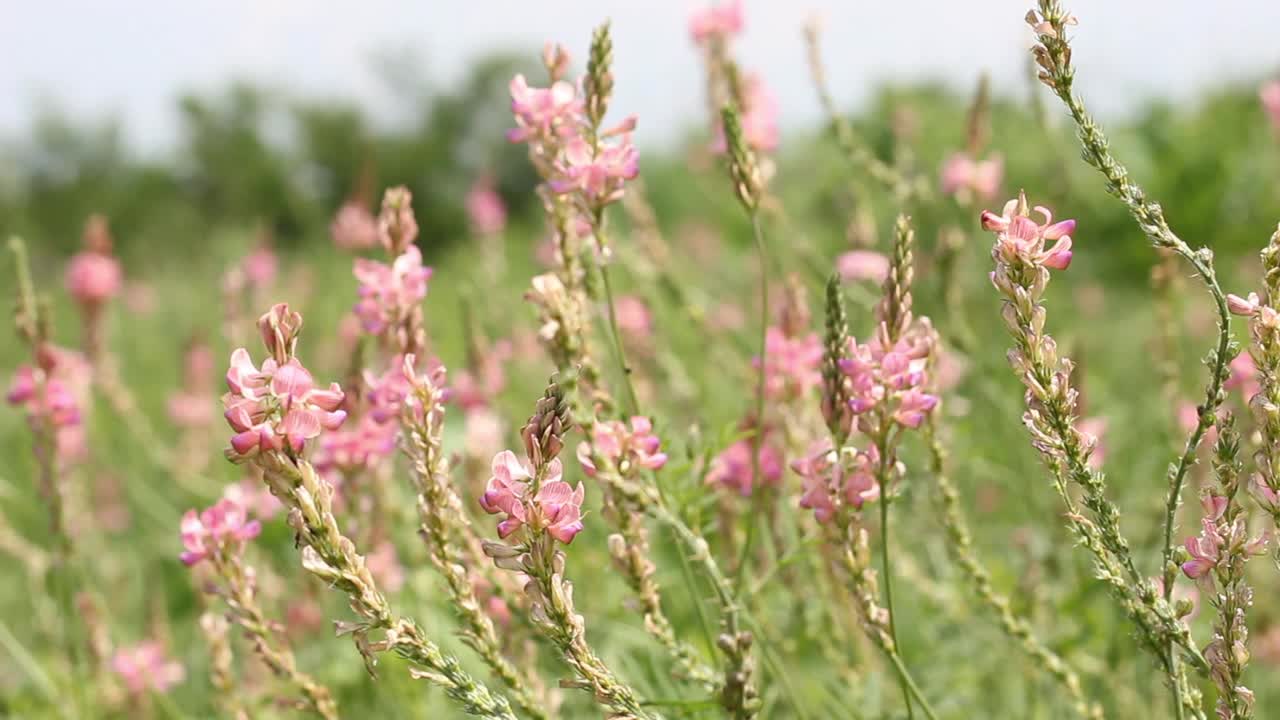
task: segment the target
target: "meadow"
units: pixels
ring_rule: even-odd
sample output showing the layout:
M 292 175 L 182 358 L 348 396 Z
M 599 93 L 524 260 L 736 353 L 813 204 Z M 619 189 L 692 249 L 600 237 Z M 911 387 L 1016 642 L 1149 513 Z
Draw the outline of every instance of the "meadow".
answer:
M 14 334 L 0 348 L 8 392 L 0 427 L 0 716 L 18 718 L 1071 718 L 1267 718 L 1280 703 L 1280 605 L 1271 594 L 1280 566 L 1280 166 L 1280 81 L 1261 77 L 1181 107 L 1151 105 L 1128 120 L 1096 123 L 1087 112 L 1090 78 L 1072 65 L 1070 39 L 1091 29 L 1050 0 L 1028 15 L 1027 85 L 994 89 L 976 71 L 971 95 L 931 86 L 887 88 L 857 117 L 834 106 L 822 70 L 822 42 L 842 42 L 841 28 L 807 27 L 814 92 L 828 113 L 825 127 L 780 138 L 776 105 L 733 44 L 747 18 L 737 2 L 696 10 L 688 28 L 707 80 L 707 122 L 676 150 L 636 148 L 631 135 L 645 108 L 616 107 L 611 90 L 637 69 L 614 67 L 607 21 L 590 37 L 553 39 L 539 57 L 494 57 L 457 87 L 424 101 L 420 126 L 379 131 L 356 108 L 282 101 L 248 86 L 183 102 L 189 131 L 180 164 L 128 158 L 105 130 L 51 119 L 9 157 L 22 190 L 0 184 L 1 278 L 12 299 Z M 298 145 L 282 150 L 261 129 L 272 118 L 294 124 Z

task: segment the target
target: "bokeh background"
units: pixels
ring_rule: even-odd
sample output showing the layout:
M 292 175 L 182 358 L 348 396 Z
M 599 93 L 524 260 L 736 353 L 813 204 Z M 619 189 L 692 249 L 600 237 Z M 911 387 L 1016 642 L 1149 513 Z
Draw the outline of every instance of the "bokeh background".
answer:
M 287 300 L 307 314 L 306 354 L 317 377 L 342 377 L 350 360 L 336 336 L 356 296 L 350 255 L 335 249 L 328 229 L 337 209 L 352 197 L 375 206 L 383 188 L 401 183 L 412 189 L 425 261 L 436 269 L 425 309 L 433 350 L 450 368 L 464 366 L 475 334 L 516 347 L 496 409 L 514 425 L 525 418 L 552 365 L 530 342 L 537 316 L 523 298 L 547 232 L 525 148 L 504 141 L 511 123 L 507 82 L 516 71 L 543 78 L 537 54 L 547 39 L 566 44 L 580 73 L 593 26 L 613 18 L 616 88 L 611 115 L 636 114 L 643 190 L 676 260 L 658 281 L 631 239 L 647 229 L 617 208 L 619 290 L 651 311 L 651 336 L 629 348 L 643 360 L 637 381 L 675 459 L 667 490 L 708 524 L 722 498 L 701 484 L 697 462 L 725 447 L 750 401 L 755 275 L 751 230 L 712 151 L 700 56 L 687 35 L 688 2 L 225 2 L 0 3 L 0 235 L 26 238 L 38 284 L 51 298 L 59 342 L 76 344 L 78 320 L 61 278 L 90 213 L 108 216 L 127 287 L 107 315 L 107 340 L 147 432 L 99 399 L 90 420 L 94 467 L 81 471 L 89 508 L 122 513 L 88 531 L 90 557 L 118 644 L 161 636 L 188 673 L 158 717 L 211 717 L 206 655 L 193 624 L 203 600 L 176 558 L 180 512 L 206 505 L 240 474 L 218 456 L 223 430 L 209 430 L 204 456 L 189 459 L 202 482 L 167 467 L 183 434 L 166 422 L 166 399 L 181 382 L 183 345 L 200 336 L 226 357 L 224 277 L 264 242 L 279 254 L 278 273 L 252 302 Z M 781 208 L 767 228 L 777 278 L 792 273 L 820 316 L 819 292 L 837 257 L 854 245 L 887 250 L 900 204 L 837 153 L 807 70 L 801 27 L 814 12 L 823 19 L 828 83 L 864 143 L 882 161 L 935 183 L 945 159 L 965 145 L 967 112 L 983 72 L 991 88 L 989 152 L 1002 155 L 1006 169 L 993 208 L 1024 187 L 1035 202 L 1078 221 L 1074 264 L 1054 277 L 1049 304 L 1060 345 L 1079 361 L 1086 415 L 1106 420 L 1105 452 L 1112 490 L 1144 569 L 1156 567 L 1166 468 L 1182 435 L 1175 410 L 1201 398 L 1204 374 L 1197 362 L 1212 342 L 1212 314 L 1185 267 L 1157 307 L 1150 280 L 1160 258 L 1086 165 L 1058 102 L 1030 77 L 1024 3 L 1001 1 L 867 3 L 751 0 L 735 57 L 777 96 L 782 136 L 771 186 Z M 1280 132 L 1259 103 L 1259 86 L 1280 74 L 1280 4 L 1261 0 L 1227 3 L 1078 1 L 1077 87 L 1105 125 L 1115 150 L 1186 241 L 1214 249 L 1228 290 L 1256 286 L 1256 255 L 1280 221 Z M 1164 717 L 1166 695 L 1115 606 L 1061 524 L 1061 507 L 1021 426 L 1022 394 L 1004 359 L 1007 342 L 987 280 L 989 237 L 978 230 L 977 210 L 944 200 L 911 208 L 919 241 L 916 309 L 935 318 L 966 372 L 945 406 L 954 477 L 995 582 L 1055 648 L 1081 669 L 1087 690 L 1116 718 Z M 907 483 L 898 566 L 903 649 L 945 718 L 1068 718 L 1056 689 L 1005 640 L 949 562 L 926 477 Z M 756 608 L 800 689 L 807 717 L 889 718 L 900 707 L 890 675 L 850 627 L 822 628 L 822 607 L 777 587 Z M 625 588 L 606 581 L 605 527 L 595 505 L 569 564 L 605 658 L 651 698 L 688 697 L 624 603 Z M 0 583 L 0 717 L 60 717 L 40 674 L 58 679 L 57 612 L 24 582 Z M 312 627 L 297 637 L 300 663 L 334 688 L 349 717 L 454 717 L 454 708 L 389 664 L 376 684 L 367 678 L 347 642 Z M 23 417 L 0 408 L 0 509 L 18 534 L 38 546 L 48 541 Z M 1280 706 L 1280 605 L 1273 600 L 1274 567 L 1257 562 L 1259 597 L 1252 622 L 1256 660 L 1247 678 L 1265 714 Z M 287 528 L 277 520 L 254 548 L 255 561 L 287 580 L 267 593 L 277 615 L 305 599 L 342 618 L 342 604 L 299 575 Z M 407 579 L 397 599 L 455 651 L 452 616 L 408 524 L 397 543 Z M 479 178 L 489 178 L 509 212 L 499 263 L 471 230 L 464 199 Z M 684 636 L 696 634 L 698 591 L 682 584 L 673 547 L 660 547 L 669 613 Z M 937 237 L 946 226 L 961 230 L 960 294 L 943 297 Z M 848 285 L 859 336 L 867 335 L 874 286 Z M 27 359 L 22 344 L 0 334 L 0 375 Z M 725 320 L 711 337 L 689 324 L 686 303 Z M 26 562 L 0 553 L 0 578 L 22 577 Z M 772 691 L 765 717 L 800 717 Z M 12 287 L 13 263 L 0 256 L 0 294 Z M 463 428 L 452 410 L 447 445 L 461 447 Z M 1207 638 L 1209 612 L 1200 613 L 1196 637 Z M 563 716 L 592 717 L 581 701 Z M 1196 526 L 1192 502 L 1180 527 Z

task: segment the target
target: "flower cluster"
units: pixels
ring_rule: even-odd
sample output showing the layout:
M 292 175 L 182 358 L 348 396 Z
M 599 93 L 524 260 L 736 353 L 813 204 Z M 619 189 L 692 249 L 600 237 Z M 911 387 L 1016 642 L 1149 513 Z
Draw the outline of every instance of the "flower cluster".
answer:
M 619 200 L 623 196 L 625 183 L 638 176 L 638 152 L 630 140 L 629 135 L 624 135 L 620 142 L 594 145 L 581 137 L 574 137 L 567 142 L 562 152 L 553 165 L 555 173 L 548 183 L 553 192 L 564 194 L 578 193 L 589 207 L 600 207 Z M 631 130 L 629 125 L 624 132 Z
M 537 491 L 530 496 L 535 471 L 527 461 L 521 462 L 511 450 L 504 450 L 494 457 L 492 464 L 492 475 L 480 500 L 481 507 L 489 514 L 505 514 L 505 518 L 497 525 L 499 536 L 504 539 L 527 524 L 534 533 L 543 531 L 566 545 L 583 529 L 581 507 L 584 497 L 584 490 L 581 484 L 574 487 L 562 480 L 563 466 L 558 458 L 549 462 Z
M 766 330 L 765 351 L 763 367 L 766 396 L 772 398 L 801 398 L 822 383 L 820 368 L 824 351 L 821 339 L 817 333 L 791 336 L 778 326 L 771 326 Z M 761 366 L 761 358 L 753 358 L 753 364 L 758 370 Z
M 507 218 L 507 211 L 502 199 L 492 186 L 491 181 L 483 179 L 476 182 L 466 194 L 465 205 L 472 229 L 477 234 L 483 236 L 499 235 L 504 230 Z
M 818 523 L 827 523 L 835 517 L 841 504 L 857 509 L 880 498 L 880 489 L 875 474 L 879 461 L 879 453 L 873 445 L 866 452 L 856 452 L 852 448 L 839 452 L 821 444 L 807 456 L 791 462 L 790 468 L 802 478 L 802 493 L 799 503 L 800 507 L 813 510 Z
M 1264 110 L 1271 122 L 1274 128 L 1280 131 L 1280 80 L 1274 80 L 1263 85 L 1259 91 L 1259 96 Z
M 723 41 L 742 32 L 745 22 L 742 0 L 731 0 L 724 4 L 717 4 L 695 10 L 689 17 L 689 31 L 695 43 L 702 45 L 714 40 Z
M 410 245 L 389 265 L 378 261 L 361 258 L 354 260 L 353 273 L 359 283 L 358 294 L 360 298 L 353 310 L 367 333 L 380 335 L 389 328 L 397 326 L 413 313 L 427 294 L 428 281 L 432 273 L 431 268 L 423 266 L 421 253 L 416 246 Z
M 192 566 L 208 558 L 229 551 L 236 552 L 243 543 L 258 536 L 262 526 L 258 520 L 249 520 L 246 508 L 234 500 L 224 497 L 210 507 L 198 512 L 193 509 L 187 511 L 181 522 L 181 537 L 184 550 L 179 558 L 185 565 Z
M 1201 501 L 1206 515 L 1202 520 L 1201 534 L 1186 539 L 1185 546 L 1189 559 L 1180 566 L 1186 576 L 1212 587 L 1214 583 L 1214 572 L 1232 554 L 1242 552 L 1248 557 L 1264 553 L 1267 540 L 1265 535 L 1249 538 L 1245 519 L 1241 516 L 1230 522 L 1224 522 L 1224 514 L 1228 506 L 1227 498 L 1207 493 Z
M 353 200 L 345 203 L 339 210 L 330 225 L 330 231 L 335 247 L 346 250 L 365 250 L 373 247 L 379 243 L 379 227 L 377 219 L 363 203 Z
M 640 469 L 657 470 L 664 466 L 668 458 L 660 449 L 660 440 L 654 432 L 649 417 L 633 416 L 627 424 L 620 421 L 598 421 L 592 429 L 592 439 L 590 443 L 584 442 L 578 446 L 577 457 L 587 475 L 594 477 L 597 471 L 596 460 L 608 461 L 623 477 L 629 477 Z
M 1008 201 L 1000 214 L 985 210 L 981 215 L 981 223 L 984 229 L 996 233 L 997 239 L 993 254 L 997 261 L 1010 265 L 1017 264 L 1043 267 L 1062 270 L 1068 267 L 1072 258 L 1072 240 L 1070 236 L 1075 227 L 1075 220 L 1065 220 L 1053 224 L 1051 214 L 1045 207 L 1037 206 L 1033 209 L 1043 217 L 1043 223 L 1037 223 L 1031 219 L 1025 195 Z M 1047 241 L 1055 241 L 1051 247 L 1046 248 Z
M 122 270 L 119 262 L 112 254 L 112 241 L 105 216 L 92 215 L 87 222 L 84 233 L 84 249 L 71 258 L 65 274 L 65 285 L 71 297 L 84 308 L 97 308 L 117 295 L 122 288 Z
M 743 497 L 749 497 L 754 493 L 753 478 L 752 443 L 748 437 L 734 442 L 713 458 L 706 474 L 706 482 L 711 485 L 717 485 L 736 491 Z M 776 433 L 766 426 L 757 455 L 762 483 L 767 486 L 776 486 L 783 477 L 785 458 Z
M 46 344 L 38 348 L 36 365 L 21 365 L 15 371 L 6 395 L 6 400 L 9 404 L 23 407 L 30 427 L 37 432 L 50 431 L 54 434 L 56 452 L 59 457 L 72 458 L 82 455 L 84 451 L 84 432 L 81 422 L 92 371 L 83 356 L 73 351 Z
M 149 692 L 164 693 L 185 679 L 185 670 L 182 664 L 169 658 L 162 644 L 157 641 L 151 640 L 142 642 L 136 645 L 117 649 L 111 659 L 111 668 L 131 695 L 139 696 Z
M 937 396 L 925 391 L 928 385 L 927 367 L 929 355 L 933 347 L 931 332 L 910 333 L 891 345 L 882 330 L 868 343 L 859 345 L 854 337 L 849 339 L 848 349 L 839 362 L 840 369 L 848 379 L 846 389 L 850 409 L 859 419 L 861 428 L 868 433 L 883 430 L 885 420 L 907 428 L 917 428 L 938 403 Z
M 958 201 L 966 203 L 973 198 L 984 201 L 990 200 L 999 191 L 1003 175 L 1003 159 L 997 155 L 985 160 L 976 160 L 966 152 L 956 152 L 949 156 L 942 167 L 941 176 L 941 189 L 944 194 L 954 196 Z
M 226 377 L 229 392 L 223 396 L 226 420 L 235 433 L 231 439 L 227 458 L 238 462 L 255 455 L 260 451 L 289 449 L 293 454 L 301 454 L 306 442 L 320 435 L 322 430 L 334 430 L 341 426 L 347 414 L 342 407 L 345 396 L 336 382 L 325 389 L 316 387 L 312 375 L 291 353 L 301 323 L 300 315 L 289 312 L 287 305 L 279 304 L 259 320 L 259 326 L 275 356 L 264 361 L 260 369 L 255 366 L 247 350 L 240 348 L 233 351 Z
M 565 81 L 557 81 L 547 88 L 531 87 L 522 74 L 518 74 L 510 81 L 511 108 L 517 127 L 507 131 L 507 139 L 515 143 L 526 142 L 533 146 L 557 146 L 564 140 L 577 134 L 584 106 L 573 85 Z

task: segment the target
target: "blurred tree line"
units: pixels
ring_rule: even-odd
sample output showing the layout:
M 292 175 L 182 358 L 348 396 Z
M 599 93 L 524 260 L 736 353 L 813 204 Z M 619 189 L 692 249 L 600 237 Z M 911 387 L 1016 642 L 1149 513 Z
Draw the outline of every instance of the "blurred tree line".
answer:
M 404 122 L 387 124 L 356 104 L 336 99 L 306 99 L 240 82 L 214 94 L 186 96 L 180 99 L 181 141 L 174 151 L 159 159 L 144 159 L 126 148 L 118 122 L 88 123 L 51 112 L 39 117 L 28 137 L 11 139 L 0 148 L 0 233 L 22 233 L 48 252 L 68 252 L 78 243 L 82 221 L 91 211 L 109 214 L 124 254 L 189 252 L 222 229 L 266 226 L 283 248 L 328 241 L 328 222 L 345 199 L 359 197 L 376 206 L 380 187 L 403 183 L 412 189 L 425 247 L 438 247 L 467 237 L 464 194 L 479 175 L 490 174 L 516 221 L 536 222 L 535 178 L 521 147 L 507 144 L 502 133 L 509 126 L 507 84 L 515 71 L 541 78 L 541 70 L 513 55 L 499 54 L 475 63 L 460 81 L 447 89 L 416 84 L 413 66 L 385 73 L 394 93 L 404 100 Z M 1253 85 L 1223 88 L 1186 106 L 1151 102 L 1122 122 L 1103 122 L 1118 153 L 1151 196 L 1160 199 L 1174 228 L 1194 245 L 1205 244 L 1229 256 L 1255 253 L 1280 221 L 1280 137 L 1266 121 Z M 1077 244 L 1109 272 L 1136 280 L 1153 259 L 1121 206 L 1104 195 L 1100 179 L 1080 161 L 1070 126 L 1054 99 L 1022 88 L 999 88 L 991 109 L 991 149 L 1005 157 L 1005 193 L 1025 188 L 1034 200 L 1080 221 Z M 882 89 L 854 121 L 862 136 L 879 157 L 935 177 L 943 158 L 964 145 L 967 96 L 927 85 Z M 874 188 L 850 182 L 850 172 L 820 127 L 784 138 L 776 184 L 789 213 L 812 232 L 840 235 L 855 203 L 869 202 L 885 222 L 897 209 Z M 711 169 L 704 129 L 668 152 L 642 147 L 642 166 L 649 194 L 665 225 L 700 216 L 712 224 L 742 224 L 727 193 L 697 181 L 689 167 Z M 973 222 L 941 210 L 921 209 L 915 218 L 926 243 L 942 222 Z

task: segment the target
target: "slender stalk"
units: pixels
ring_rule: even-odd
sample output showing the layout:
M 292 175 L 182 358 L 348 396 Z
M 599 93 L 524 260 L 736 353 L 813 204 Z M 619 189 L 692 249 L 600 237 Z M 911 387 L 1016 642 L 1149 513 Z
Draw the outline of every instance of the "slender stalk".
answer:
M 613 351 L 622 375 L 628 403 L 628 411 L 632 414 L 640 414 L 640 407 L 632 378 L 632 369 L 627 360 L 617 321 L 614 299 L 607 261 L 602 261 L 599 266 L 604 290 Z M 597 227 L 597 238 L 602 231 L 602 227 Z M 601 246 L 603 252 L 603 240 Z
M 889 464 L 887 442 L 881 440 L 879 449 L 881 460 L 877 473 L 877 480 L 880 486 L 880 497 L 879 510 L 881 526 L 881 537 L 880 550 L 883 573 L 885 604 L 888 614 L 888 631 L 896 652 L 891 656 L 898 668 L 899 680 L 907 712 L 908 718 L 914 717 L 910 676 L 907 673 L 900 655 L 901 647 L 896 634 L 897 619 L 893 597 L 893 580 L 889 534 L 889 510 L 890 498 L 887 484 Z
M 758 210 L 751 210 L 751 220 L 759 270 L 760 319 L 759 354 L 760 365 L 757 371 L 757 379 L 754 427 L 751 437 L 752 505 L 748 521 L 747 533 L 735 572 L 735 586 L 740 587 L 745 574 L 745 568 L 750 559 L 750 555 L 763 509 L 765 494 L 761 481 L 760 453 L 763 442 L 764 424 L 767 335 L 770 317 L 769 306 L 768 261 Z

